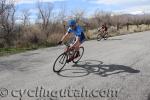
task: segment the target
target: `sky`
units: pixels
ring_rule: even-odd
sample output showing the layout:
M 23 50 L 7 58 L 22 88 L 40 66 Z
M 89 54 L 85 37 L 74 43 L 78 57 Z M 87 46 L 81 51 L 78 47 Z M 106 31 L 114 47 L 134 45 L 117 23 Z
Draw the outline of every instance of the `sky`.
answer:
M 90 15 L 94 14 L 95 10 L 98 9 L 103 11 L 107 11 L 120 14 L 120 13 L 130 14 L 137 14 L 150 13 L 150 0 L 40 0 L 41 3 L 45 4 L 52 3 L 53 7 L 53 12 L 58 12 L 63 7 L 65 8 L 65 12 L 69 15 L 71 15 L 71 12 L 75 10 L 84 10 L 86 14 L 86 16 L 92 16 Z M 31 19 L 35 19 L 37 13 L 37 9 L 36 5 L 38 0 L 14 0 L 16 5 L 17 11 L 18 16 L 21 16 L 21 12 L 25 9 L 27 9 L 29 10 L 31 15 Z

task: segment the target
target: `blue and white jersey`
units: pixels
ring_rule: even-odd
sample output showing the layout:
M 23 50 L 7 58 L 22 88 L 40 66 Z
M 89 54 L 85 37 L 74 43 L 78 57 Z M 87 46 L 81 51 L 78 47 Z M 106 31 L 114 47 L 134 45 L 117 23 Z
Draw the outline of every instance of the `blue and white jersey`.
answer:
M 69 27 L 67 31 L 69 33 L 73 33 L 74 35 L 79 37 L 80 38 L 80 42 L 83 42 L 85 39 L 84 31 L 78 24 L 74 30 Z

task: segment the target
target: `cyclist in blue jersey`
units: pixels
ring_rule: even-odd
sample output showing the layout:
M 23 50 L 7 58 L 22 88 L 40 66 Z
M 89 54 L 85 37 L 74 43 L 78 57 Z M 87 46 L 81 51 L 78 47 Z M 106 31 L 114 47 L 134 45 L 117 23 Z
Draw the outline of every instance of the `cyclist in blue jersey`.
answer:
M 62 44 L 63 40 L 64 40 L 68 37 L 70 33 L 73 33 L 75 37 L 76 38 L 74 43 L 71 45 L 70 49 L 73 48 L 75 48 L 76 51 L 79 52 L 79 48 L 81 44 L 85 41 L 85 37 L 83 29 L 78 25 L 77 25 L 75 20 L 72 19 L 68 21 L 68 25 L 69 27 L 66 33 L 62 38 L 60 42 L 57 44 Z M 80 53 L 76 53 L 78 54 Z M 79 55 L 75 55 L 77 56 Z

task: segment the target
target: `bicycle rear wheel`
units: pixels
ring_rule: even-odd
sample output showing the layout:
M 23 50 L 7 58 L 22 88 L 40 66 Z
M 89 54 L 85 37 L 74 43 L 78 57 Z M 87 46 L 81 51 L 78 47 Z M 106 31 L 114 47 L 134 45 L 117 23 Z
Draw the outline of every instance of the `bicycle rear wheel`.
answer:
M 109 33 L 105 34 L 104 39 L 105 40 L 107 40 L 109 36 L 108 34 Z
M 84 53 L 84 47 L 80 47 L 79 50 L 79 57 L 73 59 L 73 63 L 78 63 L 79 61 L 82 57 Z M 78 54 L 77 53 L 77 51 L 76 51 L 74 55 Z
M 67 58 L 68 60 L 68 57 L 66 53 L 62 53 L 55 61 L 53 67 L 53 71 L 55 72 L 59 72 L 63 69 L 66 64 Z

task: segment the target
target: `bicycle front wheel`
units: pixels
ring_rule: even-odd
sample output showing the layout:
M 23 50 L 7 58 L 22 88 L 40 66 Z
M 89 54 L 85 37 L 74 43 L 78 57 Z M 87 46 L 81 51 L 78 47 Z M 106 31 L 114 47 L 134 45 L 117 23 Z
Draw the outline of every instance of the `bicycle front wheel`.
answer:
M 66 64 L 68 57 L 66 53 L 62 53 L 55 61 L 53 67 L 53 71 L 55 72 L 59 72 L 63 69 Z
M 78 63 L 79 61 L 82 57 L 84 53 L 84 47 L 80 47 L 79 50 L 79 56 L 78 57 L 73 59 L 73 63 Z M 75 56 L 76 54 L 78 52 L 75 52 Z
M 100 41 L 102 38 L 101 34 L 98 34 L 97 37 L 97 41 Z

